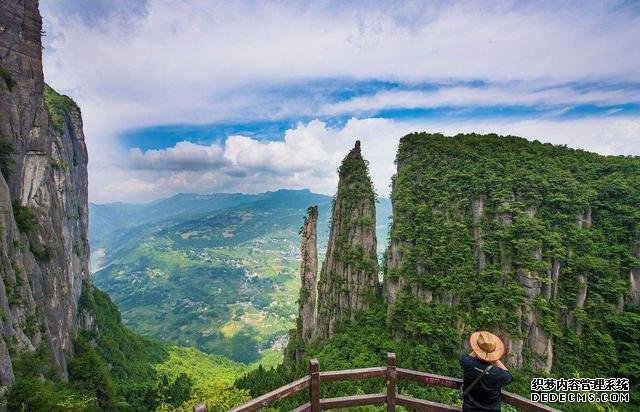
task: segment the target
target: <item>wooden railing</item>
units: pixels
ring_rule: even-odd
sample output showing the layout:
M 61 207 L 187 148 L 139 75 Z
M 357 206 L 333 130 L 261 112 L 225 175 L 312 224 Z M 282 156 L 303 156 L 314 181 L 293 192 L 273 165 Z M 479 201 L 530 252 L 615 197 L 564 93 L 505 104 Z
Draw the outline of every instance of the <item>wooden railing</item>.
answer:
M 453 406 L 397 394 L 396 384 L 398 379 L 415 381 L 427 385 L 459 388 L 462 383 L 461 379 L 437 375 L 400 368 L 396 368 L 396 355 L 390 352 L 387 356 L 387 366 L 347 370 L 320 372 L 319 360 L 313 359 L 309 362 L 309 375 L 265 394 L 231 410 L 231 412 L 248 412 L 257 410 L 305 389 L 309 389 L 309 401 L 295 409 L 294 412 L 301 412 L 306 411 L 317 412 L 323 410 L 357 406 L 386 404 L 387 412 L 394 412 L 397 404 L 412 409 L 423 411 L 461 411 L 460 407 Z M 387 393 L 381 393 L 320 399 L 320 384 L 326 382 L 376 378 L 385 376 L 387 384 Z M 502 390 L 502 402 L 518 407 L 526 411 L 544 411 L 549 412 L 558 410 L 542 404 L 532 402 L 524 397 Z

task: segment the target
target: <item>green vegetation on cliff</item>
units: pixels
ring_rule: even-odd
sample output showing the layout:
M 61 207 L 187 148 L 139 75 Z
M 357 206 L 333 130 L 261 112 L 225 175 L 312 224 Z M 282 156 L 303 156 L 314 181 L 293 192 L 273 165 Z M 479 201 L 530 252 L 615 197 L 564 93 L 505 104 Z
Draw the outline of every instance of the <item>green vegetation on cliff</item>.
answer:
M 77 107 L 77 106 L 73 99 L 65 95 L 61 95 L 48 85 L 45 83 L 44 90 L 44 100 L 45 106 L 49 115 L 52 120 L 55 131 L 60 134 L 64 133 L 64 121 L 66 115 L 68 115 L 72 108 Z
M 2 67 L 0 67 L 0 78 L 2 78 L 8 90 L 11 91 L 15 85 L 16 83 L 15 81 L 8 70 Z
M 482 328 L 500 330 L 517 340 L 524 329 L 523 302 L 526 297 L 531 299 L 537 322 L 553 341 L 553 373 L 563 376 L 626 376 L 639 383 L 640 348 L 630 346 L 639 339 L 640 315 L 629 285 L 630 272 L 640 264 L 633 252 L 640 237 L 640 159 L 629 157 L 609 157 L 509 136 L 462 135 L 450 137 L 417 133 L 403 137 L 397 157 L 398 169 L 393 188 L 394 222 L 390 235 L 390 243 L 403 244 L 404 262 L 387 276 L 406 279 L 410 289 L 431 290 L 440 301 L 425 302 L 409 291 L 401 291 L 396 305 L 392 308 L 394 330 L 428 343 L 450 342 L 443 355 L 453 356 L 458 342 L 471 331 Z M 473 228 L 472 203 L 480 198 L 483 204 L 479 221 L 485 265 L 479 269 Z M 523 368 L 535 369 L 531 353 L 525 350 Z M 459 301 L 445 305 L 443 295 Z M 553 275 L 554 262 L 558 269 L 557 279 Z M 464 327 L 454 329 L 457 320 Z
M 307 358 L 319 357 L 322 370 L 382 365 L 386 351 L 396 352 L 399 366 L 453 376 L 461 376 L 457 360 L 468 333 L 478 329 L 493 329 L 513 343 L 505 363 L 514 371 L 515 380 L 508 389 L 526 395 L 532 376 L 577 377 L 625 377 L 631 380 L 631 404 L 581 405 L 560 404 L 562 410 L 633 410 L 640 402 L 640 312 L 636 280 L 640 266 L 640 159 L 635 157 L 605 156 L 510 136 L 470 134 L 447 137 L 437 134 L 413 133 L 402 138 L 397 157 L 398 173 L 394 176 L 392 200 L 394 213 L 385 265 L 385 304 L 360 313 L 354 322 L 340 327 L 333 338 L 312 343 L 302 350 L 307 355 L 303 363 L 290 362 L 272 370 L 256 369 L 235 383 L 256 396 L 307 373 Z M 383 382 L 353 382 L 325 386 L 325 397 L 382 391 Z M 458 402 L 455 392 L 406 386 L 400 391 L 449 404 Z M 285 411 L 306 401 L 303 396 L 275 406 Z
M 8 181 L 10 176 L 10 167 L 13 163 L 12 154 L 14 153 L 14 149 L 13 145 L 2 136 L 0 134 L 0 172 L 6 181 Z
M 69 382 L 65 382 L 60 379 L 58 370 L 53 365 L 51 358 L 52 354 L 45 345 L 41 345 L 39 349 L 33 353 L 14 354 L 14 370 L 16 382 L 7 395 L 7 406 L 10 411 L 17 411 L 24 410 L 61 412 L 66 411 L 107 410 L 114 410 L 115 406 L 114 390 L 104 362 L 97 354 L 94 348 L 81 338 L 74 341 L 74 348 L 76 355 L 69 363 Z

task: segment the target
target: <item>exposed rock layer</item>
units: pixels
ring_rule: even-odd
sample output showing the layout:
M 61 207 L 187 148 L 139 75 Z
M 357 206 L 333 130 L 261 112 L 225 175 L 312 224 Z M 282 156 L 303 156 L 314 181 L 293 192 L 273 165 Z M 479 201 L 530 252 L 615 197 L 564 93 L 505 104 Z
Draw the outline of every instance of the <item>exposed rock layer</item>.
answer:
M 376 228 L 375 205 L 375 197 L 366 162 L 361 155 L 359 140 L 355 146 L 344 159 L 339 170 L 339 181 L 337 193 L 333 203 L 330 233 L 326 256 L 321 269 L 318 291 L 318 337 L 323 338 L 333 336 L 337 324 L 344 319 L 352 319 L 357 311 L 368 308 L 379 294 Z
M 52 349 L 54 361 L 62 378 L 66 377 L 66 356 L 72 352 L 72 340 L 77 322 L 77 308 L 83 280 L 89 278 L 89 247 L 87 237 L 88 206 L 87 199 L 87 157 L 80 111 L 72 101 L 51 91 L 51 96 L 64 105 L 48 107 L 55 113 L 48 113 L 44 100 L 44 84 L 41 54 L 41 19 L 36 0 L 3 0 L 0 10 L 0 132 L 3 168 L 0 178 L 0 309 L 3 318 L 0 333 L 0 385 L 11 386 L 14 380 L 11 357 L 23 351 L 32 351 L 42 343 Z
M 308 343 L 313 339 L 317 323 L 316 313 L 317 291 L 318 258 L 317 251 L 317 229 L 318 207 L 314 206 L 309 208 L 308 213 L 305 219 L 302 231 L 301 252 L 301 286 L 299 304 L 299 322 L 298 329 L 299 337 L 304 343 Z

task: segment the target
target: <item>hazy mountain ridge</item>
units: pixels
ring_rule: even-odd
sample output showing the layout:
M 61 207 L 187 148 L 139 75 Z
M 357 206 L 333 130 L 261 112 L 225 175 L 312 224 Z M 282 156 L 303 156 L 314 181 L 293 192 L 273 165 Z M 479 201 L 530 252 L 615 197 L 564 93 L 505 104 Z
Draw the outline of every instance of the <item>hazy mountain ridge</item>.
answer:
M 180 230 L 179 226 L 196 225 L 204 221 L 218 217 L 223 211 L 227 213 L 261 209 L 287 208 L 287 201 L 294 201 L 295 206 L 288 209 L 301 210 L 313 205 L 320 205 L 319 235 L 324 237 L 325 244 L 328 234 L 331 196 L 312 193 L 308 190 L 282 190 L 255 195 L 236 193 L 202 194 L 182 193 L 165 199 L 161 199 L 145 204 L 124 203 L 120 202 L 103 204 L 89 203 L 90 222 L 89 233 L 90 243 L 94 249 L 103 247 L 119 249 L 129 237 L 133 237 L 142 232 L 172 228 Z M 382 252 L 386 244 L 387 233 L 390 225 L 391 209 L 390 198 L 378 198 L 376 204 L 377 226 L 377 237 L 382 246 L 377 249 Z M 176 201 L 180 204 L 180 208 L 175 207 Z M 302 214 L 299 225 L 302 226 Z
M 89 203 L 90 213 L 93 221 L 90 230 L 90 241 L 93 246 L 101 246 L 100 242 L 109 239 L 109 234 L 115 231 L 159 221 L 165 221 L 172 218 L 209 212 L 226 208 L 245 203 L 249 203 L 254 199 L 254 195 L 248 195 L 236 193 L 226 193 L 205 195 L 180 193 L 165 199 L 161 199 L 145 204 L 124 203 L 120 202 L 103 204 Z

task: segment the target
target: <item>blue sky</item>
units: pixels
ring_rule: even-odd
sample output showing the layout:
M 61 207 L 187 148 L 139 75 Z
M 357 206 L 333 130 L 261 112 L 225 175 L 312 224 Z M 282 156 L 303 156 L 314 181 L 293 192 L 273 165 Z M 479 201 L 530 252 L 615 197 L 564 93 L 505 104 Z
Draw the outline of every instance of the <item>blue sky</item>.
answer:
M 46 32 L 44 58 L 45 78 L 52 86 L 76 99 L 82 107 L 90 157 L 90 196 L 92 201 L 146 201 L 180 192 L 261 191 L 282 188 L 307 188 L 331 195 L 335 189 L 337 164 L 356 138 L 362 141 L 378 194 L 388 195 L 397 141 L 403 134 L 417 130 L 452 134 L 476 131 L 516 135 L 607 154 L 640 155 L 640 55 L 636 46 L 640 35 L 640 2 L 316 2 L 231 2 L 150 0 L 104 1 L 42 0 L 41 6 Z

